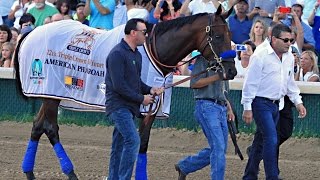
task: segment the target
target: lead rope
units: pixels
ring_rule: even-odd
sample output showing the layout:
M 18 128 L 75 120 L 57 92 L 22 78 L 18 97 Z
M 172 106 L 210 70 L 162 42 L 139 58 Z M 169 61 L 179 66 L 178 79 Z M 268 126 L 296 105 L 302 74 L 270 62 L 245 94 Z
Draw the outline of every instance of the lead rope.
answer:
M 200 75 L 205 73 L 211 70 L 214 70 L 216 73 L 219 68 L 219 66 L 213 65 L 206 68 L 206 69 L 198 73 L 183 79 L 167 86 L 163 85 L 164 89 L 167 89 L 178 85 L 192 79 L 193 78 L 200 76 Z M 154 103 L 151 103 L 149 106 L 148 112 L 143 122 L 146 126 L 147 125 L 151 119 L 152 112 L 152 108 Z M 157 95 L 153 94 L 152 98 L 155 98 L 156 96 Z

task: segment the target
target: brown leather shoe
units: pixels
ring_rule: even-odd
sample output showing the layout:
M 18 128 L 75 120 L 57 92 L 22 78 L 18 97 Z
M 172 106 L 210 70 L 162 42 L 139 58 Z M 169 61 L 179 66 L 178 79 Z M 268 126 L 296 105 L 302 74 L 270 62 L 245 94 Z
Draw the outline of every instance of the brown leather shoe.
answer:
M 186 180 L 186 176 L 181 170 L 178 165 L 179 164 L 175 164 L 175 170 L 178 171 L 179 174 L 178 179 L 179 180 Z

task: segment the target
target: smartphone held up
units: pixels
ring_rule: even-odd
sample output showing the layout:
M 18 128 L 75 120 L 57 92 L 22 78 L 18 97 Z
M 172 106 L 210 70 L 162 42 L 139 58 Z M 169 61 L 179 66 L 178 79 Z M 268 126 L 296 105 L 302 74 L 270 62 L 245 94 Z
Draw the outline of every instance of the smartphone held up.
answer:
M 236 44 L 235 46 L 235 50 L 238 51 L 247 51 L 247 49 L 246 45 L 240 44 Z
M 291 7 L 286 7 L 280 6 L 279 8 L 279 12 L 285 14 L 291 13 Z

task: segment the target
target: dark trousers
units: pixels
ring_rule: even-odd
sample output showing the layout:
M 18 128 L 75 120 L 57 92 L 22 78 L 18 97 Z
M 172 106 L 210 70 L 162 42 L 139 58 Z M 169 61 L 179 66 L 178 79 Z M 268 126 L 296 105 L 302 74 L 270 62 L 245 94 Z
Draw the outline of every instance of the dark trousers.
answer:
M 279 153 L 280 145 L 286 141 L 287 139 L 291 137 L 293 130 L 293 116 L 292 107 L 294 106 L 293 104 L 288 97 L 289 96 L 285 96 L 284 99 L 284 108 L 278 113 L 280 113 L 280 117 L 277 126 L 278 141 L 277 156 L 277 163 L 279 158 Z

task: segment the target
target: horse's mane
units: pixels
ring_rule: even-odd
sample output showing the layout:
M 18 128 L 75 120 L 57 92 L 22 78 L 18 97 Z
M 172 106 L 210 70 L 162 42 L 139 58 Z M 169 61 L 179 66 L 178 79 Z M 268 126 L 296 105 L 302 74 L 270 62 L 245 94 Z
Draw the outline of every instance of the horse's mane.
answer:
M 174 28 L 178 30 L 179 29 L 185 25 L 187 24 L 191 24 L 197 19 L 200 17 L 207 15 L 209 14 L 207 13 L 203 13 L 199 14 L 185 17 L 180 17 L 169 21 L 165 21 L 157 24 L 155 27 L 154 32 L 156 35 L 160 35 L 166 32 L 171 29 L 175 29 Z

